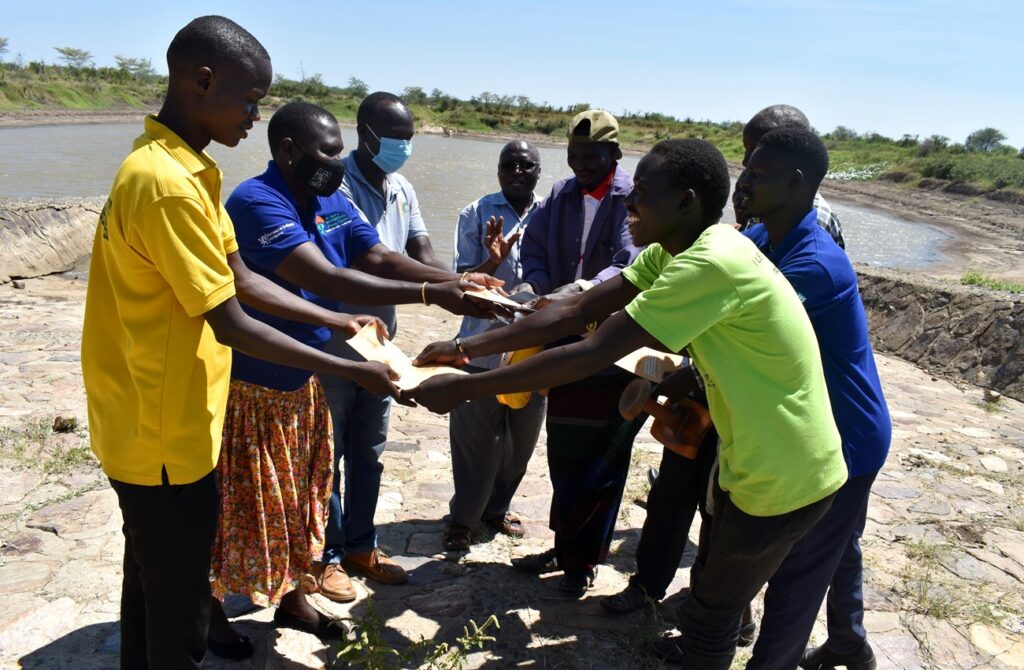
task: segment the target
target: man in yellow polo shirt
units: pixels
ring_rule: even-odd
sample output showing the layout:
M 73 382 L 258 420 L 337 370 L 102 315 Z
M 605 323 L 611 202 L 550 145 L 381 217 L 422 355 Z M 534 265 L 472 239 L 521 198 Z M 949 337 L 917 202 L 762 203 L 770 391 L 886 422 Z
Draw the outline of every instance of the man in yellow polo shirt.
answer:
M 668 639 L 684 668 L 729 669 L 734 654 L 743 610 L 780 565 L 792 546 L 824 515 L 847 476 L 839 435 L 833 420 L 815 334 L 801 302 L 787 280 L 758 249 L 731 226 L 718 224 L 730 188 L 726 160 L 711 144 L 700 140 L 668 140 L 657 143 L 636 167 L 633 192 L 625 199 L 629 230 L 636 247 L 648 246 L 622 274 L 578 296 L 553 304 L 509 326 L 461 340 L 431 344 L 417 359 L 420 363 L 450 362 L 557 341 L 597 321 L 604 321 L 591 336 L 579 342 L 551 349 L 511 367 L 471 375 L 434 377 L 407 395 L 434 411 L 447 411 L 470 397 L 551 387 L 581 378 L 642 347 L 653 346 L 677 352 L 687 347 L 705 381 L 710 411 L 720 437 L 720 468 L 707 566 L 678 611 L 683 636 Z
M 146 119 L 145 131 L 120 167 L 100 218 L 93 247 L 82 340 L 82 364 L 88 404 L 91 444 L 117 494 L 124 521 L 125 551 L 121 607 L 121 668 L 199 668 L 206 653 L 210 609 L 209 560 L 220 505 L 215 474 L 228 389 L 232 347 L 278 363 L 352 378 L 375 392 L 397 395 L 393 371 L 383 365 L 346 362 L 305 346 L 244 314 L 235 298 L 236 288 L 253 305 L 288 318 L 353 330 L 359 320 L 325 311 L 248 272 L 239 259 L 232 225 L 220 202 L 221 172 L 203 149 L 212 141 L 235 147 L 259 117 L 258 104 L 271 84 L 272 71 L 268 53 L 252 35 L 223 16 L 198 17 L 177 33 L 168 50 L 169 85 L 160 114 Z M 226 645 L 230 653 L 252 652 L 247 640 L 237 639 Z

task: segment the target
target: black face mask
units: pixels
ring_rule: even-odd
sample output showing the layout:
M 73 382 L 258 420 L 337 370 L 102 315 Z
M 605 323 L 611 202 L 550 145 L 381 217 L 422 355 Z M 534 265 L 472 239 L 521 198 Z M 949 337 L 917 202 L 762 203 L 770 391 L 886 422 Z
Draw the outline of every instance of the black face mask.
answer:
M 334 161 L 324 161 L 318 160 L 303 152 L 303 157 L 295 164 L 295 172 L 298 178 L 316 195 L 325 197 L 334 193 L 341 185 L 345 171 L 344 164 L 341 159 Z

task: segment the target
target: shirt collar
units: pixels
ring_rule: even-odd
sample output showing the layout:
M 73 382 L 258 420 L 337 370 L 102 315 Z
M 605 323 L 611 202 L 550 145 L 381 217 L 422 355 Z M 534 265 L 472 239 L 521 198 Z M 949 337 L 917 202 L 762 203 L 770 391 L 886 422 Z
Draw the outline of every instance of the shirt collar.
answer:
M 381 197 L 381 193 L 369 182 L 358 167 L 358 162 L 356 158 L 357 150 L 353 149 L 349 154 L 345 167 L 347 176 L 359 183 L 362 188 Z M 385 178 L 384 182 L 385 188 L 384 198 L 387 202 L 387 196 L 394 191 L 392 175 L 385 173 Z
M 767 242 L 769 253 L 769 257 L 774 260 L 783 258 L 795 248 L 798 244 L 818 227 L 817 220 L 817 210 L 812 208 L 783 239 L 777 247 L 771 248 L 770 237 Z
M 500 203 L 518 214 L 515 208 L 509 201 L 503 192 L 504 191 L 498 191 L 496 195 Z M 525 213 L 522 218 L 525 218 L 539 203 L 536 193 L 531 193 L 531 201 L 527 208 Z
M 603 180 L 596 186 L 590 190 L 585 189 L 581 187 L 582 194 L 586 196 L 588 195 L 598 200 L 602 200 L 608 192 L 617 169 L 617 163 L 613 163 L 612 167 Z
M 146 140 L 156 143 L 181 164 L 189 173 L 194 175 L 212 168 L 217 168 L 217 164 L 205 151 L 197 152 L 188 145 L 175 133 L 165 125 L 157 120 L 156 115 L 148 115 L 145 119 L 145 135 L 136 140 L 135 148 L 139 148 Z

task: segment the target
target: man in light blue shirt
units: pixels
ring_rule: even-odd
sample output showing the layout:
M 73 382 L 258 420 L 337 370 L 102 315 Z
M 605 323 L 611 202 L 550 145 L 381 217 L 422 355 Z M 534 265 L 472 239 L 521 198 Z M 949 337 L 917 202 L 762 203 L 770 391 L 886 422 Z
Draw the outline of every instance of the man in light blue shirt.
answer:
M 337 465 L 326 531 L 325 564 L 342 563 L 346 570 L 360 572 L 381 583 L 396 584 L 406 580 L 406 572 L 378 549 L 374 518 L 383 467 L 380 458 L 386 442 L 391 399 L 371 394 L 344 379 L 324 377 L 324 387 L 333 419 L 336 463 L 343 461 L 344 471 Z M 363 99 L 357 113 L 358 146 L 344 159 L 345 173 L 341 190 L 357 207 L 378 234 L 382 243 L 392 252 L 407 255 L 418 262 L 418 276 L 400 278 L 427 281 L 456 278 L 447 266 L 435 257 L 413 187 L 398 171 L 411 153 L 411 140 L 415 130 L 411 112 L 399 98 L 390 93 L 376 92 Z M 396 309 L 392 304 L 360 310 L 381 317 L 392 336 L 397 328 Z M 329 341 L 326 350 L 343 358 L 362 360 L 347 344 L 343 335 Z M 332 583 L 321 586 L 322 593 L 349 592 L 345 585 Z M 331 574 L 335 581 L 347 581 L 344 572 L 334 570 Z
M 474 528 L 483 522 L 498 532 L 517 538 L 523 535 L 521 520 L 509 511 L 509 506 L 534 450 L 545 415 L 546 398 L 533 393 L 525 407 L 514 409 L 501 403 L 494 397 L 479 398 L 462 405 L 451 413 L 450 436 L 455 491 L 450 503 L 450 520 L 444 538 L 446 550 L 461 551 L 468 548 Z M 540 201 L 533 194 L 541 171 L 539 151 L 531 144 L 521 139 L 506 144 L 499 155 L 498 176 L 501 191 L 480 197 L 460 212 L 455 235 L 455 271 L 491 274 L 510 287 L 521 284 L 520 239 Z M 467 337 L 498 327 L 500 323 L 465 316 L 458 336 Z M 493 369 L 499 365 L 500 355 L 477 358 L 465 370 L 472 372 Z

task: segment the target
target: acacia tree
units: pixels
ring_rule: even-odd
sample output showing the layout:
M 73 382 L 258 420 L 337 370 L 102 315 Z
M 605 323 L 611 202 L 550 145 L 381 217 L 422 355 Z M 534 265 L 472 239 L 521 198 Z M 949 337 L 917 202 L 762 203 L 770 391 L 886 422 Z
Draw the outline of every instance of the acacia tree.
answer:
M 969 151 L 976 152 L 991 152 L 999 148 L 1001 143 L 1007 138 L 1002 132 L 992 127 L 987 127 L 973 132 L 967 137 L 964 147 Z
M 5 37 L 0 37 L 0 62 L 3 62 L 5 54 L 8 53 L 9 39 Z
M 115 54 L 114 58 L 118 68 L 126 72 L 137 79 L 146 79 L 155 75 L 156 73 L 152 66 L 151 59 L 127 57 Z
M 363 98 L 367 96 L 369 92 L 368 84 L 364 81 L 353 76 L 350 75 L 346 89 L 351 96 L 359 98 Z
M 80 68 L 85 67 L 91 63 L 93 57 L 92 53 L 85 50 L 69 47 L 55 47 L 63 61 L 68 66 Z

